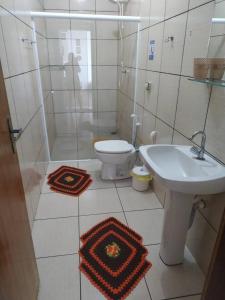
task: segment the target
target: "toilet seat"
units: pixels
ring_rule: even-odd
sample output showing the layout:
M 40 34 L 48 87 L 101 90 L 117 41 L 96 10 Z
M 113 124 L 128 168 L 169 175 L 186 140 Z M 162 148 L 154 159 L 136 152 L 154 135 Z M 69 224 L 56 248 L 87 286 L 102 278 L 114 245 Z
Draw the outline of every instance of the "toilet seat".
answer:
M 97 142 L 95 144 L 95 150 L 98 152 L 112 154 L 128 153 L 133 151 L 134 149 L 134 147 L 126 141 L 122 140 L 105 140 L 107 141 L 103 141 Z

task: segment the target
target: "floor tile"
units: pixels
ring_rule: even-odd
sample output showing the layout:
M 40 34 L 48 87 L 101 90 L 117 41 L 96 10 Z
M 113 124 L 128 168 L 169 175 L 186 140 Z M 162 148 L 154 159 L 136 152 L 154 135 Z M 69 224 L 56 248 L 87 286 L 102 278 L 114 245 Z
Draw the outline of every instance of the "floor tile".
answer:
M 100 171 L 101 169 L 102 164 L 100 160 L 96 159 L 90 159 L 88 160 L 80 160 L 79 163 L 79 168 L 81 168 L 87 170 L 87 172 L 91 172 Z
M 116 187 L 120 188 L 121 187 L 130 187 L 132 184 L 132 179 L 130 178 L 126 178 L 128 179 L 116 180 L 114 182 L 116 186 Z
M 143 237 L 143 240 L 145 245 L 154 244 L 160 243 L 161 239 L 162 228 L 163 222 L 163 216 L 164 214 L 163 209 L 157 209 L 153 210 L 137 211 L 131 212 L 127 212 L 125 213 L 128 223 L 128 225 Z
M 38 259 L 37 261 L 40 278 L 40 284 L 39 295 L 38 300 L 63 300 L 61 299 L 70 300 L 80 300 L 80 284 L 79 263 L 79 259 L 78 255 L 70 255 L 66 256 Z
M 79 248 L 79 239 L 78 222 L 78 218 L 74 217 L 69 218 L 55 219 L 43 220 L 39 220 L 34 222 L 33 233 L 33 238 L 36 257 L 44 257 L 77 253 Z
M 57 193 L 48 193 L 44 194 L 41 194 L 39 205 L 37 210 L 36 219 L 58 218 L 63 217 L 74 216 L 78 216 L 78 198 L 65 195 Z
M 113 217 L 117 219 L 126 225 L 126 220 L 123 213 L 121 212 L 122 213 L 118 213 L 102 214 L 98 215 L 82 216 L 80 218 L 80 233 L 81 235 L 85 233 L 89 230 L 94 226 L 108 218 Z
M 50 188 L 50 187 L 47 183 L 48 179 L 47 181 L 47 175 L 43 182 L 42 186 L 42 190 L 40 191 L 43 193 L 53 193 L 53 192 Z
M 54 171 L 58 168 L 62 166 L 63 165 L 73 167 L 78 167 L 78 161 L 71 160 L 73 161 L 66 161 L 54 162 L 50 162 L 48 166 L 47 173 L 48 174 Z
M 100 171 L 96 171 L 94 172 L 89 172 L 90 176 L 91 175 L 93 182 L 90 186 L 89 189 L 94 189 L 107 188 L 111 188 L 115 187 L 115 185 L 113 181 L 109 180 L 102 180 L 100 176 Z
M 103 189 L 89 190 L 82 194 L 80 197 L 79 206 L 80 204 L 80 214 L 83 215 L 94 214 L 98 214 L 112 212 L 120 212 L 122 211 L 122 207 L 119 200 L 116 189 L 115 188 L 113 189 Z
M 82 299 L 89 300 L 104 300 L 106 299 L 89 281 L 82 273 L 81 280 L 81 288 L 82 294 L 81 292 L 82 298 Z M 127 300 L 135 300 L 139 299 L 144 300 L 151 300 L 144 279 L 138 284 L 138 285 L 131 293 L 126 299 Z
M 185 255 L 185 260 L 182 265 L 169 267 L 164 264 L 161 260 L 159 256 L 159 245 L 156 245 L 147 247 L 149 251 L 148 259 L 152 262 L 152 266 L 151 270 L 147 273 L 146 278 L 147 283 L 151 294 L 152 300 L 159 300 L 184 296 L 187 295 L 191 295 L 201 293 L 203 288 L 204 280 L 204 276 L 200 269 L 193 258 L 189 251 L 186 248 Z M 183 299 L 187 300 L 186 298 Z
M 152 190 L 150 190 L 146 192 L 140 192 L 136 191 L 131 187 L 127 187 L 125 188 L 118 188 L 118 193 L 124 209 L 126 211 L 136 210 L 151 209 L 158 208 L 162 208 L 162 207 L 156 196 Z

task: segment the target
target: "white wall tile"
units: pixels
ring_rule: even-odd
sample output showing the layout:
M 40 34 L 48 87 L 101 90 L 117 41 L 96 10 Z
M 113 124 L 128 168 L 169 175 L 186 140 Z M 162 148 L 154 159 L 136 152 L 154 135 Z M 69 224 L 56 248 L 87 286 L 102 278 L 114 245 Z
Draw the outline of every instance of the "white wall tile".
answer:
M 135 67 L 136 59 L 137 41 L 137 36 L 138 35 L 134 34 L 130 36 L 129 36 L 124 39 L 124 48 L 123 61 L 125 66 L 134 67 Z
M 58 113 L 60 114 L 55 114 L 55 119 L 56 133 L 58 136 L 71 135 L 75 135 L 76 133 L 76 129 L 75 114 L 71 113 Z
M 143 68 L 143 70 L 146 66 L 146 63 L 148 59 L 148 46 L 149 30 L 147 29 L 140 31 L 139 53 L 139 60 L 138 62 L 139 68 Z M 136 61 L 136 55 L 135 57 L 135 63 Z
M 189 141 L 191 140 L 189 140 L 179 133 L 175 131 L 174 130 L 173 140 L 173 144 L 176 145 L 191 145 L 193 144 Z
M 26 89 L 25 94 L 26 103 L 28 110 L 29 118 L 31 118 L 37 110 L 40 105 L 37 92 L 37 83 L 35 80 L 35 74 L 32 73 L 34 72 L 30 72 L 23 75 L 24 78 L 25 88 Z
M 156 125 L 155 129 L 157 132 L 157 136 L 156 143 L 159 144 L 171 144 L 172 141 L 173 129 L 158 119 L 156 119 Z
M 141 0 L 140 3 L 140 10 L 139 15 L 141 18 L 141 22 L 140 24 L 141 28 L 144 28 L 149 26 L 150 22 L 150 13 L 151 1 L 147 0 Z
M 87 20 L 71 20 L 71 37 L 74 39 L 82 39 L 86 40 L 95 39 L 96 37 L 96 23 L 98 24 L 99 21 Z M 83 13 L 92 14 L 94 13 L 91 11 L 86 11 Z
M 225 161 L 225 155 L 224 151 L 225 139 L 224 134 L 225 126 L 224 115 L 225 111 L 225 107 L 224 96 L 225 96 L 224 89 L 218 88 L 213 88 L 213 90 L 208 111 L 206 124 L 207 144 L 207 150 L 214 155 L 223 161 Z
M 11 84 L 11 80 L 10 79 L 6 79 L 8 80 L 5 80 L 5 87 L 6 89 L 8 102 L 10 111 L 10 115 L 13 128 L 18 128 L 18 123 L 16 111 L 14 100 L 13 92 Z
M 51 76 L 52 86 L 53 90 L 59 90 L 74 89 L 73 78 L 73 68 L 69 66 L 61 66 L 57 67 L 52 67 L 50 68 L 51 72 Z
M 185 32 L 186 26 L 187 14 L 183 14 L 165 22 L 164 38 L 163 43 L 163 49 L 162 60 L 161 71 L 176 74 L 180 74 L 184 46 L 184 42 Z M 170 39 L 172 36 L 174 39 L 172 42 Z
M 17 19 L 6 11 L 3 12 L 5 13 L 1 15 L 1 21 L 3 34 L 3 38 L 4 40 L 6 53 L 7 53 L 9 73 L 10 76 L 21 73 L 24 71 L 24 67 L 21 63 L 22 61 L 22 57 L 20 47 L 21 46 L 19 40 L 20 42 L 19 35 L 17 29 Z M 14 50 L 17 49 L 17 51 Z
M 73 65 L 96 65 L 97 56 L 97 42 L 96 40 L 92 40 L 88 38 L 89 39 L 72 39 L 71 41 L 72 47 Z
M 151 83 L 151 87 L 150 91 L 146 90 L 145 93 L 145 102 L 144 107 L 148 110 L 152 112 L 154 114 L 156 114 L 157 104 L 158 99 L 159 83 L 159 78 L 160 74 L 157 72 L 146 71 L 146 82 L 147 82 Z
M 73 61 L 72 49 L 71 40 L 69 39 L 48 39 L 49 60 L 51 66 L 52 65 L 72 65 Z
M 97 39 L 118 39 L 119 35 L 118 29 L 118 22 L 112 21 L 97 21 L 96 24 L 97 35 Z M 107 14 L 109 14 L 108 12 Z
M 158 102 L 157 116 L 161 119 L 165 121 L 167 123 L 172 126 L 174 126 L 175 117 L 177 101 L 178 96 L 178 92 L 180 77 L 178 76 L 166 74 L 161 74 L 160 77 L 159 93 Z
M 3 71 L 3 75 L 4 77 L 8 77 L 9 75 L 9 71 L 7 57 L 5 46 L 3 38 L 3 34 L 2 30 L 1 21 L 0 22 L 0 57 L 2 69 Z M 1 10 L 0 8 L 0 12 L 1 14 Z
M 211 0 L 190 0 L 189 8 L 191 9 L 195 7 L 197 7 L 201 5 L 210 1 Z
M 23 75 L 19 75 L 21 76 L 18 76 L 11 78 L 11 82 L 14 100 L 17 118 L 18 122 L 18 126 L 21 128 L 25 128 L 29 120 L 29 112 L 28 108 L 27 97 L 25 87 L 25 80 Z
M 151 144 L 152 142 L 151 138 L 150 137 L 150 133 L 155 130 L 155 118 L 152 114 L 145 110 L 144 111 L 142 125 L 142 134 L 141 139 L 144 144 Z
M 47 37 L 50 38 L 70 38 L 71 36 L 70 25 L 70 21 L 67 19 L 47 19 L 46 22 Z
M 111 66 L 98 66 L 97 69 L 97 85 L 98 89 L 117 89 L 117 67 Z
M 144 70 L 138 70 L 137 79 L 137 90 L 136 97 L 137 97 L 136 99 L 137 103 L 143 106 L 145 101 L 145 94 L 146 88 L 145 90 L 146 76 L 146 71 Z
M 92 138 L 93 136 L 97 131 L 97 114 L 95 113 L 78 113 L 77 115 L 76 113 L 77 130 L 77 134 L 79 137 L 83 137 Z M 90 140 L 89 140 L 90 142 L 92 141 Z M 78 143 L 79 145 L 79 142 Z
M 90 11 L 93 10 L 94 12 L 95 8 L 95 0 L 82 0 L 84 1 L 76 0 L 70 0 L 70 10 L 80 10 L 84 11 L 86 10 Z
M 219 36 L 211 37 L 208 52 L 208 57 L 213 58 L 221 58 L 225 57 L 225 36 L 223 35 L 221 36 Z
M 73 67 L 74 85 L 75 89 L 95 89 L 97 85 L 96 84 L 96 69 L 97 68 L 90 65 L 88 66 L 75 66 Z
M 47 9 L 54 9 L 69 10 L 69 0 L 44 0 L 44 8 Z
M 118 4 L 112 1 L 98 0 L 96 0 L 96 11 L 99 12 L 108 12 L 112 11 L 114 12 L 118 12 L 119 8 L 118 9 Z
M 184 12 L 188 10 L 189 0 L 166 0 L 166 9 L 165 18 L 169 18 Z
M 97 65 L 117 65 L 118 63 L 118 41 L 116 40 L 97 40 Z
M 4 8 L 8 10 L 13 11 L 14 9 L 14 1 L 12 0 L 0 0 L 0 5 Z
M 225 2 L 223 1 L 216 1 L 215 6 L 213 17 L 218 18 L 224 18 L 225 4 Z M 217 35 L 223 35 L 225 31 L 225 24 L 212 23 L 212 27 L 211 34 L 212 36 Z
M 97 91 L 93 90 L 87 91 L 89 90 L 79 90 L 81 91 L 76 90 L 75 93 L 76 111 L 79 112 L 96 112 L 98 111 L 97 98 Z
M 210 92 L 209 88 L 205 85 L 198 84 L 190 82 L 187 78 L 182 78 L 181 80 L 179 96 L 177 108 L 176 120 L 175 124 L 175 128 L 186 136 L 191 137 L 194 132 L 198 130 L 203 130 L 206 117 L 207 108 L 209 100 L 209 92 Z
M 98 129 L 100 133 L 110 134 L 116 131 L 117 127 L 117 122 L 116 118 L 117 114 L 116 112 L 99 112 L 98 115 Z
M 55 113 L 66 112 L 74 112 L 75 110 L 75 98 L 74 91 L 55 91 L 53 95 L 54 111 Z
M 18 36 L 20 43 L 19 43 L 21 51 L 22 61 L 23 70 L 26 72 L 26 71 L 35 69 L 35 63 L 33 50 L 33 46 L 30 41 L 32 41 L 32 30 L 26 25 L 20 21 L 17 20 L 16 24 L 18 32 Z M 22 39 L 28 39 L 28 42 L 22 42 Z
M 148 60 L 147 64 L 147 68 L 150 70 L 155 71 L 160 71 L 160 68 L 162 56 L 162 48 L 163 38 L 164 24 L 162 23 L 159 24 L 150 28 L 149 33 L 149 39 L 148 43 L 150 43 L 150 41 L 155 41 L 155 55 L 153 60 Z
M 166 0 L 162 0 L 160 1 L 156 0 L 152 0 L 151 3 L 150 23 L 150 25 L 152 25 L 159 22 L 163 21 L 165 16 L 165 12 Z
M 37 35 L 37 45 L 39 60 L 40 66 L 44 66 L 49 65 L 48 49 L 47 40 L 47 39 L 38 34 Z
M 182 75 L 193 76 L 193 59 L 199 57 L 207 57 L 208 45 L 209 38 L 210 34 L 211 20 L 213 12 L 213 4 L 212 2 L 208 4 L 191 11 L 188 14 L 187 32 L 186 37 L 185 43 L 184 56 L 182 70 Z
M 117 90 L 98 90 L 98 111 L 109 111 L 114 112 L 112 111 L 117 111 Z

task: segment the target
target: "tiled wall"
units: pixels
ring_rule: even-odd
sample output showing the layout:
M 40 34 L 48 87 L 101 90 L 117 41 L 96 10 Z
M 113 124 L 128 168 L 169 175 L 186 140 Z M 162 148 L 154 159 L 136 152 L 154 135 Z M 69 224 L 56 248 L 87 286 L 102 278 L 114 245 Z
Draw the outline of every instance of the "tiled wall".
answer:
M 30 43 L 33 41 L 32 30 L 32 25 L 30 17 L 24 14 L 32 10 L 41 10 L 42 7 L 38 0 L 20 1 L 9 1 L 0 0 L 0 57 L 4 75 L 11 115 L 13 126 L 15 128 L 22 128 L 23 132 L 21 137 L 16 143 L 25 194 L 28 213 L 31 227 L 35 215 L 39 199 L 42 179 L 45 173 L 46 165 L 48 158 L 47 154 L 46 139 L 43 124 L 43 109 L 40 95 L 38 85 L 39 67 L 36 65 L 33 52 L 34 44 Z M 44 29 L 43 22 L 37 22 L 38 37 L 42 38 L 42 33 Z M 21 41 L 25 38 L 25 42 Z
M 207 57 L 208 43 L 211 26 L 211 19 L 214 13 L 214 1 L 202 0 L 198 1 L 194 0 L 146 0 L 140 1 L 130 0 L 125 11 L 127 16 L 139 14 L 143 19 L 141 24 L 139 66 L 138 71 L 137 114 L 142 125 L 138 132 L 138 139 L 140 144 L 146 144 L 151 143 L 149 133 L 154 130 L 158 131 L 157 143 L 190 144 L 189 137 L 197 130 L 206 130 L 207 138 L 206 150 L 225 164 L 225 142 L 224 133 L 225 127 L 224 118 L 225 112 L 224 89 L 218 88 L 211 89 L 206 85 L 194 83 L 187 79 L 193 75 L 193 57 Z M 225 195 L 216 195 L 206 198 L 207 208 L 198 211 L 193 225 L 188 234 L 187 245 L 204 271 L 206 272 L 218 230 L 222 213 L 225 205 Z M 134 92 L 135 52 L 136 31 L 134 25 L 128 24 L 125 29 L 124 38 L 125 42 L 124 59 L 128 72 L 124 75 L 119 93 L 119 111 L 118 116 L 120 133 L 123 138 L 130 139 L 131 130 L 130 123 L 130 115 L 133 106 Z M 156 181 L 154 185 L 157 194 L 163 203 L 169 193 Z M 155 49 L 154 60 L 148 60 L 148 45 L 151 40 L 155 41 Z M 151 91 L 145 90 L 145 85 L 148 81 L 152 83 Z M 221 57 L 225 57 L 224 47 Z M 216 44 L 220 42 L 219 37 Z
M 53 103 L 56 132 L 59 141 L 66 141 L 66 137 L 73 137 L 74 148 L 78 148 L 79 157 L 72 153 L 74 159 L 91 158 L 93 154 L 93 138 L 97 136 L 102 136 L 116 130 L 117 104 L 117 74 L 118 52 L 118 22 L 91 21 L 47 19 L 47 31 L 48 51 L 51 74 L 51 81 L 53 93 Z M 68 12 L 78 12 L 94 14 L 100 13 L 109 14 L 117 14 L 118 6 L 110 1 L 91 0 L 81 1 L 70 0 L 66 1 L 60 1 L 44 0 L 44 7 L 47 11 Z

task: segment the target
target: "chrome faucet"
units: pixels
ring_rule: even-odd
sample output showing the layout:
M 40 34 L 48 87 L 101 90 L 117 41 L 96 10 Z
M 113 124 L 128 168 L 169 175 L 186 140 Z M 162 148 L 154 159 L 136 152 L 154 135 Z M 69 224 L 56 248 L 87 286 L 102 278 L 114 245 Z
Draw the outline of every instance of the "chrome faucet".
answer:
M 204 155 L 205 151 L 206 135 L 204 131 L 199 131 L 195 132 L 192 136 L 191 139 L 192 141 L 196 136 L 200 134 L 202 135 L 201 146 L 199 147 L 194 146 L 191 148 L 191 152 L 197 155 L 196 159 L 203 160 L 205 160 Z

